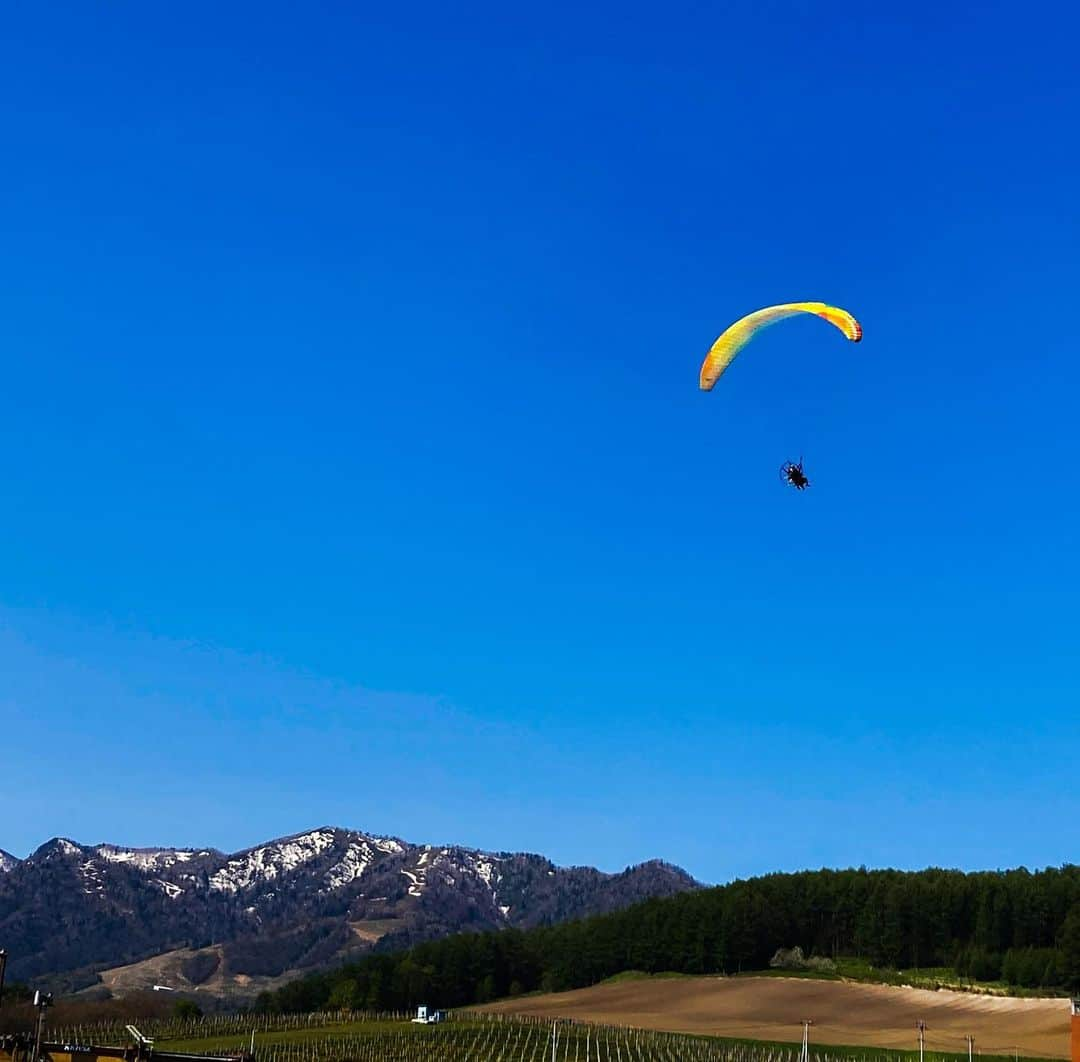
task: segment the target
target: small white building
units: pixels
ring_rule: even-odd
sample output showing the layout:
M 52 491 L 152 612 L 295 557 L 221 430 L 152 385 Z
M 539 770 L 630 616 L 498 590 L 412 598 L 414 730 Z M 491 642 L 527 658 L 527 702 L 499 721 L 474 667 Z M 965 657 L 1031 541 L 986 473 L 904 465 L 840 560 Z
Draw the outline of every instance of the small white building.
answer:
M 444 1021 L 446 1017 L 446 1012 L 430 1008 L 426 1005 L 419 1005 L 417 1009 L 417 1015 L 412 1021 L 413 1023 L 426 1024 L 434 1024 Z

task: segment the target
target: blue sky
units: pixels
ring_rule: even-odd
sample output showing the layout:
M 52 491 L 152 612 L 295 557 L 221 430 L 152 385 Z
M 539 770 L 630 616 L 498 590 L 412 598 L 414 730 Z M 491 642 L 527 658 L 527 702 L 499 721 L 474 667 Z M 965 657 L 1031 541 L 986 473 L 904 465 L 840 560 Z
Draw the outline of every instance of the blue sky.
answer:
M 363 5 L 20 6 L 7 11 L 0 46 L 5 234 L 0 262 L 0 716 L 5 753 L 0 846 L 21 856 L 52 835 L 135 844 L 214 844 L 227 850 L 329 821 L 429 841 L 534 851 L 610 869 L 659 855 L 706 879 L 820 865 L 1038 866 L 1080 858 L 1076 474 L 1078 166 L 1074 6 L 1010 6 L 756 3 L 369 8 Z M 710 395 L 697 392 L 699 361 L 717 333 L 744 311 L 787 299 L 824 299 L 855 311 L 867 337 L 855 348 L 818 320 L 791 320 L 755 342 Z M 803 454 L 813 487 L 799 496 L 777 482 L 779 463 Z

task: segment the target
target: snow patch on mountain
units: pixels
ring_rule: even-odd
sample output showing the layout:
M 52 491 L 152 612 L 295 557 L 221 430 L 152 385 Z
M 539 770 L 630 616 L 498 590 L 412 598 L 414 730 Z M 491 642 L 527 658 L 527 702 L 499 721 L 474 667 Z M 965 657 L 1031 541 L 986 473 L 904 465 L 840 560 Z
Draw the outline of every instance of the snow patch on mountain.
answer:
M 334 845 L 335 839 L 331 830 L 318 830 L 256 848 L 232 858 L 209 879 L 209 886 L 212 891 L 233 893 L 260 883 L 273 880 L 285 873 L 293 871 L 309 862 Z
M 21 861 L 0 848 L 0 873 L 6 873 L 14 869 Z
M 101 876 L 101 872 L 92 859 L 88 859 L 80 864 L 79 870 L 84 882 L 84 893 L 89 894 L 96 892 L 102 892 L 104 888 Z
M 419 854 L 413 870 L 402 869 L 400 873 L 408 878 L 411 883 L 408 888 L 408 895 L 415 897 L 419 897 L 427 886 L 429 870 L 437 866 L 448 854 L 448 849 L 442 849 L 432 857 L 433 850 L 431 845 L 425 845 Z
M 324 878 L 328 889 L 332 891 L 360 878 L 375 859 L 372 847 L 365 841 L 354 841 L 349 844 L 342 859 L 328 870 Z
M 336 890 L 360 878 L 377 859 L 379 854 L 390 855 L 404 851 L 404 845 L 391 838 L 381 838 L 358 834 L 349 843 L 341 859 L 328 870 L 323 878 L 328 891 Z
M 122 848 L 114 845 L 104 844 L 92 849 L 96 855 L 107 862 L 134 866 L 143 871 L 152 872 L 171 867 L 178 863 L 188 863 L 196 854 L 203 856 L 210 854 L 205 851 L 197 853 L 191 850 L 163 849 L 144 849 Z
M 480 859 L 474 860 L 474 867 L 477 874 L 489 888 L 494 888 L 493 884 L 496 880 L 496 870 L 494 864 L 488 860 Z
M 487 887 L 493 908 L 498 909 L 504 920 L 508 915 L 511 906 L 498 904 L 498 887 L 503 879 L 503 874 L 497 864 L 503 861 L 499 858 L 485 853 L 468 851 L 462 854 L 465 866 L 472 871 L 479 880 Z

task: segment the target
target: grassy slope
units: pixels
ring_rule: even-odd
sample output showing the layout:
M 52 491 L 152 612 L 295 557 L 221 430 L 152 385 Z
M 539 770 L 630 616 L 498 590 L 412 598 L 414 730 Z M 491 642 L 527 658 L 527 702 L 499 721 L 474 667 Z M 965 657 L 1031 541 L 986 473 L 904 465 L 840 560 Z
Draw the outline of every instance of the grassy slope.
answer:
M 749 971 L 735 976 L 797 978 L 831 981 L 850 981 L 934 990 L 944 989 L 952 991 L 1016 998 L 1069 998 L 1069 993 L 1060 988 L 1021 988 L 1002 981 L 979 981 L 958 977 L 950 967 L 933 967 L 916 970 L 898 970 L 874 966 L 864 960 L 855 958 L 840 958 L 835 961 L 835 970 L 801 969 L 773 969 Z M 608 984 L 626 981 L 658 978 L 669 979 L 695 976 L 673 972 L 662 972 L 650 974 L 637 970 L 627 970 L 598 983 Z
M 980 981 L 958 977 L 950 967 L 932 967 L 915 970 L 899 970 L 873 966 L 864 960 L 853 958 L 835 959 L 836 970 L 795 969 L 773 969 L 748 972 L 740 976 L 767 977 L 790 977 L 902 986 L 932 990 L 946 989 L 953 991 L 1018 998 L 1068 998 L 1069 993 L 1061 988 L 1046 987 L 1038 988 L 1022 988 L 1003 981 Z

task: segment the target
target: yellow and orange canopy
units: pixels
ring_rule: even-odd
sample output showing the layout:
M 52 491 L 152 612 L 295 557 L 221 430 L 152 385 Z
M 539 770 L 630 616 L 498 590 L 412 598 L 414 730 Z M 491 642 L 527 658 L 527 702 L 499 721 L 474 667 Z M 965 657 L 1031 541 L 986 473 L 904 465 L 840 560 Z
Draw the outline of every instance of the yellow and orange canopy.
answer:
M 700 390 L 711 390 L 717 380 L 739 352 L 753 337 L 762 328 L 796 314 L 807 313 L 821 317 L 837 328 L 852 342 L 859 342 L 862 337 L 862 329 L 858 321 L 845 310 L 818 302 L 798 302 L 772 306 L 752 313 L 735 322 L 719 336 L 710 349 L 702 365 L 700 375 Z

